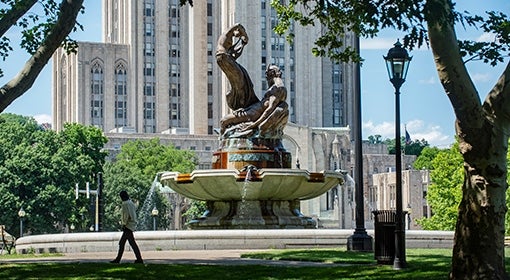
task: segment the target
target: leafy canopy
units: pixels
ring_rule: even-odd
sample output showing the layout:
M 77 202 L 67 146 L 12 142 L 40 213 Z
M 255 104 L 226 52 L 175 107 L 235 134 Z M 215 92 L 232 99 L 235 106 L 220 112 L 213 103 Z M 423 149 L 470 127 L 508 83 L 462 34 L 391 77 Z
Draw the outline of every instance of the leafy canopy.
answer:
M 159 188 L 155 188 L 155 193 L 149 197 L 152 185 L 160 172 L 169 171 L 177 171 L 183 173 L 188 173 L 195 169 L 198 161 L 196 156 L 193 152 L 184 150 L 177 150 L 174 146 L 162 144 L 158 138 L 154 138 L 149 140 L 140 140 L 130 141 L 121 146 L 121 150 L 113 162 L 106 163 L 105 168 L 105 186 L 104 193 L 105 215 L 105 222 L 103 227 L 107 230 L 118 230 L 120 218 L 120 200 L 118 194 L 121 190 L 126 190 L 134 202 L 138 204 L 139 229 L 146 229 L 152 227 L 152 223 L 147 226 L 147 217 L 150 213 L 141 213 L 145 203 L 151 204 L 146 209 L 151 210 L 155 207 L 159 210 L 158 221 L 158 228 L 168 228 L 170 221 L 171 209 L 167 199 L 163 194 L 159 192 Z M 146 202 L 147 199 L 151 200 Z
M 439 20 L 443 18 L 448 21 L 456 22 L 464 28 L 479 28 L 496 36 L 493 42 L 477 42 L 469 40 L 458 41 L 465 62 L 477 59 L 495 65 L 503 60 L 510 53 L 510 22 L 508 16 L 501 12 L 488 11 L 483 15 L 473 15 L 467 11 L 455 11 L 455 3 L 449 2 L 450 7 L 454 9 L 453 16 L 438 17 L 437 14 L 444 13 L 445 9 L 437 1 L 411 0 L 388 1 L 384 0 L 289 0 L 286 4 L 278 0 L 272 0 L 271 4 L 277 12 L 279 21 L 274 29 L 276 33 L 281 35 L 286 34 L 287 40 L 292 41 L 295 36 L 293 26 L 295 22 L 303 26 L 314 25 L 319 23 L 324 26 L 323 31 L 316 40 L 312 53 L 317 56 L 328 57 L 337 62 L 344 62 L 353 61 L 358 62 L 362 60 L 354 46 L 346 45 L 343 39 L 347 33 L 353 32 L 363 38 L 374 38 L 382 29 L 395 29 L 401 31 L 405 34 L 403 38 L 404 47 L 411 50 L 415 48 L 428 45 L 428 38 L 427 21 Z
M 60 133 L 42 128 L 33 118 L 3 113 L 0 117 L 0 177 L 0 214 L 0 224 L 4 224 L 11 233 L 18 232 L 19 219 L 17 215 L 18 210 L 23 207 L 27 214 L 24 230 L 34 234 L 63 232 L 68 225 L 76 222 L 78 217 L 90 225 L 90 216 L 88 210 L 89 201 L 85 199 L 75 200 L 74 188 L 76 183 L 83 185 L 88 181 L 93 182 L 96 174 L 102 171 L 105 155 L 102 149 L 107 140 L 97 128 L 68 123 Z

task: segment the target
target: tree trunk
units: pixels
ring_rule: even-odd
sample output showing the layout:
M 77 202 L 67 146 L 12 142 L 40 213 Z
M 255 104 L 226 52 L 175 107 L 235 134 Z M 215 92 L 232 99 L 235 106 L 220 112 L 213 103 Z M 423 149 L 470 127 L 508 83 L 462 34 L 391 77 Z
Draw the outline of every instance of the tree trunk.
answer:
M 459 209 L 456 227 L 450 279 L 507 279 L 504 263 L 504 224 L 506 209 L 505 196 L 507 184 L 506 180 L 507 168 L 506 157 L 508 145 L 509 109 L 506 98 L 509 94 L 507 84 L 508 69 L 486 99 L 483 106 L 462 60 L 458 47 L 449 0 L 428 0 L 430 12 L 427 16 L 429 39 L 439 77 L 456 115 L 456 131 L 458 138 L 460 151 L 464 159 L 465 177 L 462 189 L 463 194 Z

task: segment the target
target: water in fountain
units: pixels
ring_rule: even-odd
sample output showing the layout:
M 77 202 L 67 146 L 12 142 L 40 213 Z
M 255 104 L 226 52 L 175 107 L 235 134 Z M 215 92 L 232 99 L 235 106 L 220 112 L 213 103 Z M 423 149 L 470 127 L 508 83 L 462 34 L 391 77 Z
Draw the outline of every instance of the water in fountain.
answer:
M 252 187 L 252 183 L 251 181 L 253 176 L 255 176 L 254 172 L 256 169 L 256 167 L 252 165 L 249 165 L 244 167 L 243 171 L 246 171 L 246 174 L 244 182 L 241 191 L 241 201 L 239 201 L 238 210 L 238 219 L 237 223 L 234 220 L 233 223 L 241 226 L 245 223 L 248 216 L 250 210 L 249 207 L 250 206 L 248 200 L 247 202 L 248 193 L 251 187 Z
M 248 190 L 249 190 L 251 184 L 251 180 L 252 176 L 253 176 L 252 171 L 255 167 L 247 166 L 245 167 L 246 171 L 246 176 L 244 180 L 243 186 L 241 190 L 241 199 L 238 210 L 239 208 L 238 216 L 241 223 L 245 218 L 247 213 L 248 207 L 247 208 L 246 198 L 248 194 Z
M 161 184 L 158 179 L 157 175 L 154 180 L 142 206 L 137 214 L 138 218 L 137 229 L 142 231 L 145 230 L 153 230 L 153 223 L 151 214 L 153 209 L 156 207 L 157 193 Z
M 350 187 L 354 187 L 355 186 L 355 182 L 353 178 L 347 173 L 345 175 L 346 186 Z

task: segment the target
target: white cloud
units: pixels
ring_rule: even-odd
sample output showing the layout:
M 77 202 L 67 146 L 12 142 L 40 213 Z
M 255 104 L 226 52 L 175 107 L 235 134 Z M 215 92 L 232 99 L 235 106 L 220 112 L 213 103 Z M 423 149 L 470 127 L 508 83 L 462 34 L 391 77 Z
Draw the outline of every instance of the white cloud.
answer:
M 360 49 L 363 50 L 386 50 L 386 51 L 393 47 L 396 42 L 396 37 L 376 37 L 374 38 L 360 38 Z M 426 51 L 430 50 L 425 45 L 420 48 L 414 48 L 413 51 Z M 403 43 L 402 39 L 400 42 Z
M 491 81 L 491 75 L 487 73 L 475 73 L 471 75 L 473 82 L 487 82 Z
M 487 33 L 485 32 L 476 39 L 477 42 L 493 42 L 495 39 L 495 34 L 493 33 Z
M 401 124 L 401 135 L 404 137 L 406 128 L 412 140 L 420 140 L 424 139 L 432 146 L 443 148 L 449 147 L 454 141 L 452 136 L 443 134 L 441 127 L 433 124 L 426 124 L 421 120 L 413 120 L 405 124 Z M 394 123 L 390 122 L 375 123 L 371 121 L 363 123 L 362 130 L 363 128 L 363 138 L 366 139 L 371 135 L 381 135 L 383 140 L 386 139 L 391 139 L 395 138 L 395 128 Z
M 395 38 L 372 38 L 368 39 L 364 38 L 360 38 L 360 49 L 365 50 L 387 50 L 391 48 L 392 48 L 395 43 Z
M 436 84 L 438 82 L 438 78 L 437 77 L 433 77 L 433 76 L 428 79 L 424 80 L 419 80 L 419 83 L 422 84 Z
M 49 123 L 51 124 L 52 122 L 52 117 L 50 115 L 44 114 L 38 114 L 40 115 L 35 115 L 33 116 L 35 120 L 36 120 L 38 124 Z

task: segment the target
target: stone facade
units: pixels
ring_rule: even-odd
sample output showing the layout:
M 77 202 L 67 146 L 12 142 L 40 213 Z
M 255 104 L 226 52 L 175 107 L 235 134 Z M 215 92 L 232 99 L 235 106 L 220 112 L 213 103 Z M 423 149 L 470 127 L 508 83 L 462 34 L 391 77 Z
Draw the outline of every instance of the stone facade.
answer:
M 406 229 L 416 230 L 422 228 L 416 223 L 416 219 L 427 217 L 430 217 L 431 213 L 425 197 L 430 181 L 428 170 L 403 170 L 402 175 L 402 196 L 403 210 L 407 212 L 405 223 Z M 392 172 L 393 173 L 382 173 L 373 175 L 373 183 L 374 197 L 370 198 L 369 203 L 372 203 L 373 210 L 395 210 L 396 173 Z

